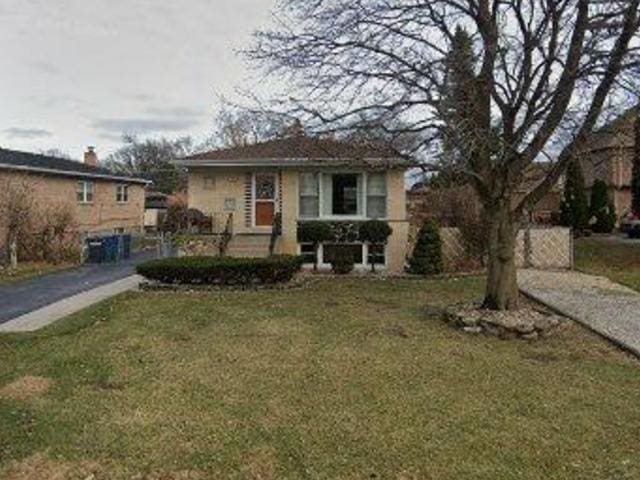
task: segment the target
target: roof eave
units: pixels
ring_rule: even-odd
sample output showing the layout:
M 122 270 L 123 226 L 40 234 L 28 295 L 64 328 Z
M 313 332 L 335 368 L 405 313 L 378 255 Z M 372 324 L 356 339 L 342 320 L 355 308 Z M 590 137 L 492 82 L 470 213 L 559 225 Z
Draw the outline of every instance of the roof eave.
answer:
M 319 167 L 348 166 L 361 167 L 363 166 L 397 168 L 410 168 L 418 164 L 399 157 L 368 157 L 363 159 L 333 158 L 328 158 L 297 158 L 277 159 L 273 158 L 255 159 L 175 159 L 171 163 L 185 167 L 216 167 L 220 168 L 229 167 Z
M 101 174 L 97 174 L 75 171 L 69 171 L 28 166 L 26 165 L 19 165 L 0 163 L 0 169 L 6 170 L 19 171 L 29 173 L 36 173 L 77 178 L 87 178 L 105 180 L 128 183 L 134 183 L 148 185 L 152 184 L 152 181 L 144 179 L 132 177 L 126 177 L 114 175 Z

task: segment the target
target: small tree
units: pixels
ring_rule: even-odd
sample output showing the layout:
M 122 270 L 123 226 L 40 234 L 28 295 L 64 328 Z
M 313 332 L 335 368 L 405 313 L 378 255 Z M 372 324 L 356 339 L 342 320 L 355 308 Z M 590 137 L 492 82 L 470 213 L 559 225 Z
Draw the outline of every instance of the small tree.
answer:
M 443 263 L 442 244 L 438 225 L 433 221 L 427 221 L 420 230 L 416 244 L 413 251 L 412 257 L 409 262 L 410 268 L 410 272 L 419 275 L 429 275 L 442 273 L 444 269 Z
M 302 222 L 298 224 L 297 236 L 299 243 L 312 243 L 316 258 L 314 264 L 314 271 L 317 271 L 318 259 L 318 251 L 320 244 L 333 239 L 334 235 L 331 227 L 327 222 L 314 221 Z
M 379 220 L 370 220 L 360 225 L 359 234 L 360 241 L 368 243 L 371 246 L 384 246 L 386 243 L 389 236 L 394 232 L 387 222 Z M 376 255 L 371 255 L 371 271 L 375 272 Z
M 573 160 L 569 165 L 567 170 L 564 191 L 564 199 L 561 205 L 561 220 L 564 225 L 571 227 L 578 232 L 585 230 L 588 226 L 588 216 L 589 210 L 583 174 L 578 160 Z
M 640 118 L 637 118 L 635 125 L 635 139 L 634 152 L 632 176 L 632 209 L 631 213 L 640 218 Z
M 611 233 L 615 227 L 616 217 L 614 205 L 609 198 L 607 184 L 602 180 L 596 180 L 592 188 L 591 195 L 590 214 L 592 230 L 597 233 Z
M 0 181 L 0 226 L 6 231 L 6 241 L 7 255 L 9 259 L 9 267 L 16 268 L 18 264 L 18 246 L 22 237 L 28 235 L 33 223 L 35 207 L 33 192 L 33 185 L 28 178 L 19 176 L 15 177 L 10 176 Z

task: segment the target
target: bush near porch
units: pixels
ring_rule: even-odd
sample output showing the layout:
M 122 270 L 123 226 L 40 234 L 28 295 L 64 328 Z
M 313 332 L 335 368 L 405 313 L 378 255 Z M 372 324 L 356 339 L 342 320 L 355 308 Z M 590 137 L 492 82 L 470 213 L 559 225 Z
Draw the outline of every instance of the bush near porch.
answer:
M 109 479 L 298 479 L 513 479 L 524 480 L 639 479 L 640 369 L 637 363 L 599 338 L 573 324 L 544 343 L 506 342 L 483 336 L 471 337 L 448 327 L 426 308 L 481 299 L 483 283 L 475 278 L 428 281 L 344 278 L 320 279 L 304 289 L 180 294 L 132 292 L 86 310 L 39 333 L 0 338 L 0 424 L 0 478 L 13 478 L 14 472 L 82 471 L 84 478 Z M 28 378 L 38 378 L 49 390 L 16 392 L 16 385 L 28 386 Z M 48 465 L 50 470 L 27 468 Z
M 302 267 L 302 257 L 282 255 L 263 258 L 246 258 L 195 256 L 187 257 L 168 258 L 147 262 L 136 267 L 137 273 L 148 279 L 168 284 L 221 285 L 248 285 L 259 284 L 266 285 L 290 281 L 293 277 Z

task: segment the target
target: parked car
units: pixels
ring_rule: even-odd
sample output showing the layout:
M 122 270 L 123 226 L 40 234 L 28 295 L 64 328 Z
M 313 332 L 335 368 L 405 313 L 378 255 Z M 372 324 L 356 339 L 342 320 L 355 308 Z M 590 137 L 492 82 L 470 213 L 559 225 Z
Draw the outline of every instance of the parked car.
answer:
M 635 229 L 640 228 L 640 218 L 635 215 L 631 214 L 624 216 L 620 223 L 620 230 L 625 233 L 629 234 L 631 237 L 631 232 Z

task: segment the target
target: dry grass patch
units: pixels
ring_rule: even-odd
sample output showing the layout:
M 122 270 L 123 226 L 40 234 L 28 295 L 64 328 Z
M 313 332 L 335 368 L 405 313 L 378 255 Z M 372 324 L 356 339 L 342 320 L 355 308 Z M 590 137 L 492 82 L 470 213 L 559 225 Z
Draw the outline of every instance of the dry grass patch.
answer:
M 50 379 L 38 376 L 24 376 L 15 381 L 0 388 L 0 398 L 5 399 L 23 401 L 28 400 L 42 396 L 44 394 L 52 387 L 53 383 Z
M 255 480 L 274 480 L 278 478 L 277 473 L 277 466 L 276 452 L 271 448 L 264 447 L 262 448 L 256 449 L 245 456 L 245 466 L 244 470 L 248 473 L 250 479 Z
M 5 470 L 0 472 L 0 477 L 4 480 L 98 480 L 105 478 L 100 476 L 101 470 L 98 464 L 91 462 L 71 462 L 54 460 L 41 453 L 37 453 L 25 459 L 18 461 L 13 461 Z
M 154 472 L 145 477 L 144 476 L 144 480 L 203 480 L 206 478 L 203 473 L 198 471 L 192 470 L 181 470 L 183 471 L 171 472 Z

